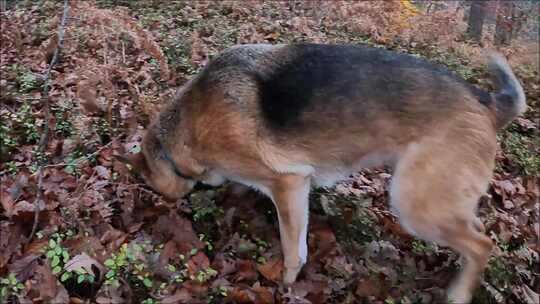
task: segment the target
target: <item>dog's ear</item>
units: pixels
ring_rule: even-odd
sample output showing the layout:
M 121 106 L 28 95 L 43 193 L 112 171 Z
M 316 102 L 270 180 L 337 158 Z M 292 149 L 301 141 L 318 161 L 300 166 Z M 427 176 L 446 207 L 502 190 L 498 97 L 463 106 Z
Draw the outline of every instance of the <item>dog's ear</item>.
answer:
M 147 161 L 145 155 L 141 152 L 137 153 L 129 153 L 122 155 L 116 155 L 118 154 L 113 155 L 114 158 L 119 161 L 127 165 L 131 166 L 133 170 L 139 173 L 146 172 L 148 171 L 148 166 Z

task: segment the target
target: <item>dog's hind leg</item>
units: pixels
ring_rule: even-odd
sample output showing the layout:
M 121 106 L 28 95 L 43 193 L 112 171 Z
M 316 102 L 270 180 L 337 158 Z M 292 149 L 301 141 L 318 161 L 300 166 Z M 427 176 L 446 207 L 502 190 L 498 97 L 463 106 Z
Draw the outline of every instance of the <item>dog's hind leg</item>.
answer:
M 307 236 L 309 204 L 310 178 L 302 176 L 290 174 L 281 176 L 274 184 L 271 188 L 272 198 L 277 209 L 278 213 L 281 241 L 285 268 L 283 276 L 283 283 L 288 284 L 293 283 L 305 262 L 307 258 Z
M 391 203 L 399 214 L 401 224 L 412 234 L 425 240 L 432 241 L 444 246 L 449 246 L 460 253 L 467 262 L 449 289 L 448 298 L 454 303 L 467 303 L 471 301 L 472 295 L 481 274 L 489 258 L 493 242 L 478 230 L 481 226 L 475 212 L 479 197 L 484 193 L 491 174 L 495 145 L 487 136 L 482 140 L 472 140 L 476 145 L 466 144 L 467 139 L 460 138 L 455 144 L 450 140 L 445 142 L 438 138 L 432 142 L 426 141 L 412 145 L 404 154 L 397 165 L 391 187 Z

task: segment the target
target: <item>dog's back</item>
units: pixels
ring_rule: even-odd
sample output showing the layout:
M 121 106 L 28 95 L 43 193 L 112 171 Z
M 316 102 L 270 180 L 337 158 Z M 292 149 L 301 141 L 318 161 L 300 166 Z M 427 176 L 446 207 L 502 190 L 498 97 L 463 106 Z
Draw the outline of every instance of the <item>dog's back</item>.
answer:
M 435 134 L 462 120 L 470 122 L 470 127 L 481 132 L 496 129 L 501 120 L 494 110 L 497 103 L 496 96 L 474 87 L 443 67 L 412 56 L 364 46 L 299 44 L 295 45 L 247 45 L 231 48 L 212 61 L 203 71 L 194 84 L 208 96 L 221 96 L 198 102 L 208 103 L 207 108 L 227 107 L 229 112 L 238 112 L 236 118 L 215 129 L 220 139 L 227 128 L 234 131 L 242 145 L 260 144 L 259 153 L 265 155 L 267 165 L 281 171 L 301 171 L 314 173 L 319 184 L 327 185 L 359 168 L 384 162 L 394 163 L 410 143 L 427 136 L 439 136 Z M 475 114 L 487 119 L 473 123 Z M 211 136 L 208 139 L 218 146 L 221 141 Z M 234 134 L 229 134 L 228 139 L 234 139 Z M 281 158 L 287 159 L 279 164 Z

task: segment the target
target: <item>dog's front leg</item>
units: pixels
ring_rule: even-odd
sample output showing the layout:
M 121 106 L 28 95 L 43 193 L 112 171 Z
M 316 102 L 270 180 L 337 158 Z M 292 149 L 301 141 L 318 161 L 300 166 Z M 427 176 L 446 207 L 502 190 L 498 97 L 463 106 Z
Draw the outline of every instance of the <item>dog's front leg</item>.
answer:
M 285 284 L 290 284 L 294 282 L 303 265 L 305 264 L 307 257 L 307 236 L 309 204 L 310 178 L 298 175 L 283 175 L 274 185 L 271 190 L 273 200 L 278 212 L 279 226 L 285 268 L 283 276 L 283 280 Z

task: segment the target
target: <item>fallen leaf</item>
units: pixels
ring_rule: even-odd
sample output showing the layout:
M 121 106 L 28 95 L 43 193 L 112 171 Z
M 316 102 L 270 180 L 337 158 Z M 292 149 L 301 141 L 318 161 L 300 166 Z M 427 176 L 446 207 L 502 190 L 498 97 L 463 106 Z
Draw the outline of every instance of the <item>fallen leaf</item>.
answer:
M 284 260 L 275 258 L 269 261 L 268 261 L 264 264 L 259 264 L 257 265 L 257 269 L 266 279 L 274 282 L 278 282 L 281 281 L 281 276 L 283 268 L 283 261 Z
M 101 276 L 105 274 L 105 269 L 103 265 L 88 255 L 84 252 L 71 258 L 64 266 L 64 270 L 69 272 L 79 270 L 84 270 L 86 273 L 91 274 L 96 278 L 96 281 L 101 281 Z M 99 270 L 96 272 L 95 270 Z

